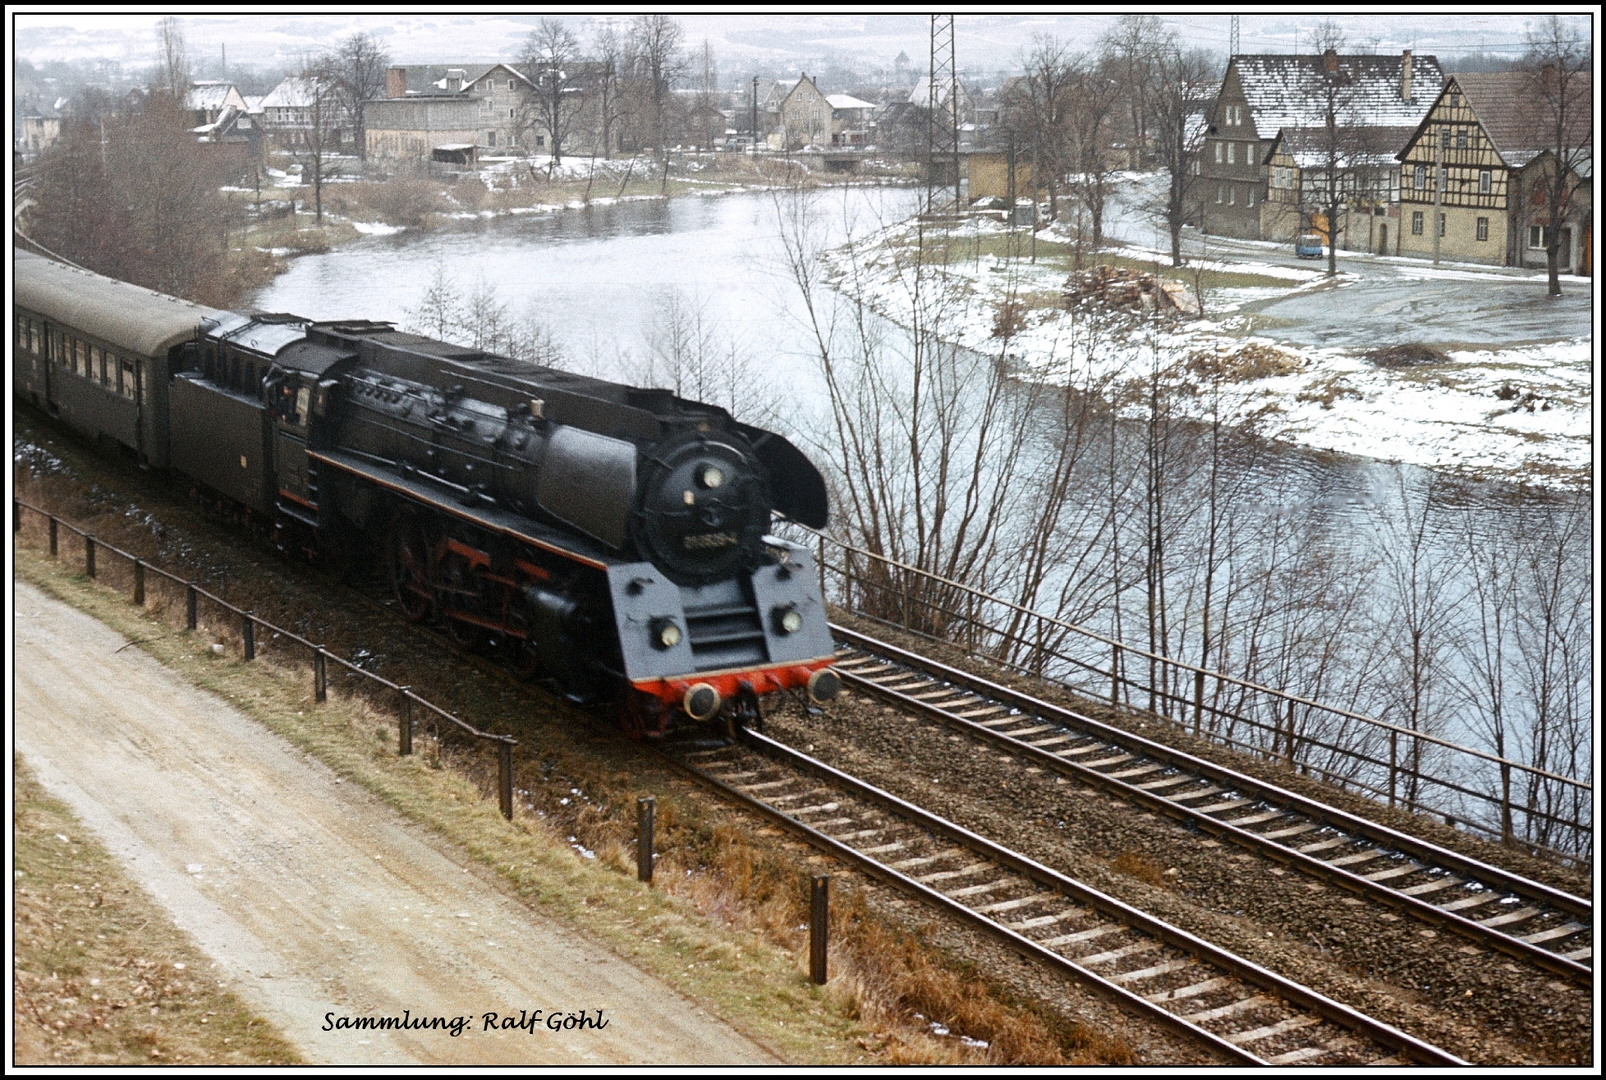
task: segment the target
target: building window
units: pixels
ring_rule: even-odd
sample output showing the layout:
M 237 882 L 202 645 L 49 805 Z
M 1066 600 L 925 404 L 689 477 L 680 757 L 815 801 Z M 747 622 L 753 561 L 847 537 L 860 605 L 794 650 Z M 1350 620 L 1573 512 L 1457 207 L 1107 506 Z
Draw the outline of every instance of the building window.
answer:
M 545 144 L 545 135 L 536 135 L 535 139 L 536 147 L 539 148 L 544 148 Z
M 1479 176 L 1479 194 L 1489 194 L 1491 191 L 1491 172 L 1488 170 L 1481 170 Z
M 1488 241 L 1489 222 L 1489 218 L 1480 216 L 1476 220 L 1476 237 L 1478 241 Z
M 1422 235 L 1424 231 L 1424 213 L 1421 211 L 1415 211 L 1412 215 L 1412 231 L 1413 235 Z
M 1236 156 L 1235 152 L 1236 144 L 1229 142 L 1227 145 L 1227 164 L 1236 164 L 1235 158 Z
M 515 85 L 515 81 L 512 79 L 508 79 L 508 90 L 513 92 L 516 88 Z
M 486 145 L 489 147 L 496 147 L 496 133 L 493 129 L 489 131 L 487 131 L 487 140 Z
M 1236 203 L 1235 197 L 1236 193 L 1235 185 L 1228 184 L 1228 205 L 1235 205 Z
M 1456 147 L 1459 149 L 1465 149 L 1467 146 L 1467 136 L 1465 130 L 1459 130 L 1456 135 Z
M 1528 248 L 1533 249 L 1544 249 L 1548 247 L 1549 241 L 1549 226 L 1534 225 L 1529 227 L 1529 235 Z
M 1446 214 L 1442 213 L 1438 214 L 1439 222 L 1439 228 L 1438 235 L 1441 237 L 1445 236 L 1446 232 Z
M 508 115 L 510 119 L 515 118 L 515 109 L 510 107 Z
M 1255 191 L 1252 186 L 1247 189 L 1246 201 L 1248 206 L 1252 208 L 1255 204 Z
M 1424 189 L 1426 186 L 1426 166 L 1419 164 L 1414 167 L 1414 186 L 1418 189 Z
M 1223 144 L 1219 141 L 1215 143 L 1215 160 L 1218 164 L 1223 163 L 1224 157 Z
M 1221 204 L 1225 203 L 1226 193 L 1226 185 L 1222 184 L 1218 184 L 1216 203 Z

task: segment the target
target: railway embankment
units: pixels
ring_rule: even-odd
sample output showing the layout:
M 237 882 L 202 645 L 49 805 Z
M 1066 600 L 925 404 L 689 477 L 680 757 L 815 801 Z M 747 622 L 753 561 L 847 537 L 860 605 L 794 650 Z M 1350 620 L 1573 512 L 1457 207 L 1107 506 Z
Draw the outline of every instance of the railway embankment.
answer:
M 142 649 L 194 675 L 203 674 L 263 723 L 451 844 L 509 895 L 610 948 L 762 1042 L 784 1060 L 894 1062 L 1190 1061 L 1193 1050 L 1160 1034 L 1132 1030 L 1114 1010 L 1065 986 L 1010 988 L 962 949 L 932 947 L 915 931 L 927 921 L 898 911 L 848 875 L 838 877 L 833 907 L 834 979 L 823 992 L 808 988 L 802 964 L 809 852 L 700 793 L 570 707 L 536 697 L 405 628 L 376 600 L 338 588 L 308 568 L 280 561 L 261 543 L 167 496 L 137 474 L 107 468 L 47 432 L 25 432 L 33 440 L 17 471 L 25 494 L 83 520 L 121 546 L 237 596 L 263 616 L 394 678 L 467 717 L 520 738 L 515 829 L 510 835 L 481 793 L 494 790 L 494 764 L 446 741 L 403 761 L 378 737 L 386 719 L 360 711 L 338 723 L 311 707 L 310 673 L 290 667 L 271 679 L 272 642 L 263 642 L 257 669 L 213 654 L 214 642 L 233 657 L 230 627 L 198 640 L 182 632 L 182 601 L 141 613 L 61 564 L 35 563 L 98 609 Z M 658 797 L 659 882 L 648 895 L 628 876 L 636 795 Z M 104 559 L 104 583 L 125 587 Z M 338 682 L 331 688 L 336 709 L 346 696 Z

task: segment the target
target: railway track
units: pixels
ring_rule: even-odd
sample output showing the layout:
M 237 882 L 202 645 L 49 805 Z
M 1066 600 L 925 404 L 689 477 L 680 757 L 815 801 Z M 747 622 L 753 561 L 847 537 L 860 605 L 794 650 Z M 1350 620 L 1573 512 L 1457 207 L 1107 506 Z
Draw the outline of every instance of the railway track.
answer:
M 1018 755 L 1022 760 L 1103 789 L 1143 810 L 1164 814 L 1305 873 L 1583 985 L 1592 986 L 1592 901 L 1473 859 L 951 667 L 840 626 L 832 626 L 842 650 L 837 668 L 845 684 Z
M 743 731 L 738 742 L 709 748 L 706 743 L 663 747 L 664 756 L 705 784 L 803 837 L 811 844 L 990 934 L 1026 957 L 1082 981 L 1132 1011 L 1192 1037 L 1240 1063 L 1270 1065 L 1466 1065 L 1455 1056 L 1144 913 L 1071 878 L 756 732 Z

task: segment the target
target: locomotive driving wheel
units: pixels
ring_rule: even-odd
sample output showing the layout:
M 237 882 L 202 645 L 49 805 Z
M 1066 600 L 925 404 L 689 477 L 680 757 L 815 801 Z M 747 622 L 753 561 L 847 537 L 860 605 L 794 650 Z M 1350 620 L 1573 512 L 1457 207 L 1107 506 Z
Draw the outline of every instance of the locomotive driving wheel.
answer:
M 414 521 L 400 520 L 393 526 L 390 549 L 390 569 L 392 585 L 399 608 L 408 621 L 417 624 L 427 620 L 434 609 L 434 595 L 429 576 L 427 546 L 420 528 Z

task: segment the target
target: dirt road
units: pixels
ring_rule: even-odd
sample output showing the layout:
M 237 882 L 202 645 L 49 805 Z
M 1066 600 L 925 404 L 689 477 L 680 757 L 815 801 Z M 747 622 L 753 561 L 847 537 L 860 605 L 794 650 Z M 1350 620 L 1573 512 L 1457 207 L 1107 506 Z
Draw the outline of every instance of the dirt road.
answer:
M 771 1054 L 638 969 L 506 897 L 433 838 L 215 697 L 185 683 L 103 624 L 22 582 L 15 582 L 15 746 L 50 793 L 66 803 L 216 962 L 217 976 L 280 1028 L 310 1062 L 463 1064 L 772 1063 Z M 351 1030 L 339 1024 L 346 1017 L 441 1018 L 439 1027 L 400 1031 Z M 549 1016 L 599 1012 L 607 1027 L 549 1030 Z M 528 1029 L 485 1031 L 484 1013 L 527 1018 L 538 1009 L 542 1018 Z

